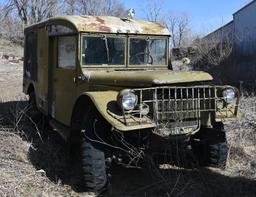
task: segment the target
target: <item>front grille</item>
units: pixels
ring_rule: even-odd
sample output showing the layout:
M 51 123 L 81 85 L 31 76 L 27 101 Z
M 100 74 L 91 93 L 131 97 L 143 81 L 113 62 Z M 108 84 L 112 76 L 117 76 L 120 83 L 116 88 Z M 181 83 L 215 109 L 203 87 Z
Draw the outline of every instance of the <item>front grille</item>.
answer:
M 217 95 L 215 86 L 196 86 L 192 87 L 159 87 L 151 88 L 135 89 L 134 91 L 138 98 L 138 105 L 133 111 L 126 115 L 130 116 L 137 117 L 137 120 L 145 120 L 145 116 L 149 119 L 154 121 L 157 126 L 156 130 L 164 133 L 175 134 L 180 134 L 198 130 L 200 127 L 201 114 L 204 112 L 214 112 L 216 109 L 216 103 Z

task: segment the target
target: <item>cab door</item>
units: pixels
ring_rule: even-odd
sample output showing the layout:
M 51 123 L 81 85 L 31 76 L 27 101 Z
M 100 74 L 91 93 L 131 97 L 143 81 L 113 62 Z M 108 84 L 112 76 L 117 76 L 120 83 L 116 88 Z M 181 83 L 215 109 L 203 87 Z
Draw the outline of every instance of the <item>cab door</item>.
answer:
M 68 126 L 70 125 L 70 119 L 72 111 L 74 101 L 75 87 L 76 89 L 75 80 L 76 73 L 77 51 L 77 37 L 73 35 L 67 36 L 57 36 L 49 38 L 49 53 L 50 51 L 49 58 L 51 60 L 49 65 L 50 69 L 49 86 L 49 94 L 50 100 L 48 108 L 49 108 L 49 113 L 52 118 L 65 125 Z
M 48 97 L 47 99 L 48 93 L 48 52 L 48 33 L 46 29 L 42 28 L 38 30 L 37 35 L 37 45 L 36 49 L 34 48 L 32 53 L 37 53 L 37 62 L 38 66 L 37 71 L 38 69 L 37 79 L 38 83 L 37 84 L 37 95 L 38 101 L 37 99 L 38 107 L 46 114 L 48 114 Z

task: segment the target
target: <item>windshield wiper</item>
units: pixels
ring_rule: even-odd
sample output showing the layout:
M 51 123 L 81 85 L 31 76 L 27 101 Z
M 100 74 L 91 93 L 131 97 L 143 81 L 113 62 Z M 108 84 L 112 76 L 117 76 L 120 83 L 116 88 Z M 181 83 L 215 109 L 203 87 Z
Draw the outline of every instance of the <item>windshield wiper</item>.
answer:
M 109 53 L 108 41 L 106 37 L 106 35 L 104 38 L 106 50 L 107 56 L 107 61 L 109 64 L 110 60 Z
M 152 65 L 153 63 L 153 58 L 151 54 L 151 45 L 153 44 L 152 40 L 148 39 L 147 42 L 148 42 L 147 45 L 148 43 L 147 49 L 147 53 L 148 55 L 147 60 L 147 64 L 150 64 Z M 150 59 L 151 59 L 151 63 L 150 63 Z

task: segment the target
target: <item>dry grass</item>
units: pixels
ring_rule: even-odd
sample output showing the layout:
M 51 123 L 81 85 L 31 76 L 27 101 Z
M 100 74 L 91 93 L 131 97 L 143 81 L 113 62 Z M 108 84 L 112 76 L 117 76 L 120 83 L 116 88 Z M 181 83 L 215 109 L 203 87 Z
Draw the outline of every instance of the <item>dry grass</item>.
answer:
M 7 132 L 2 130 L 0 133 L 1 140 L 0 145 L 0 156 L 1 166 L 0 177 L 1 175 L 0 184 L 0 196 L 63 196 L 64 192 L 64 188 L 60 187 L 58 183 L 54 184 L 46 177 L 44 170 L 36 170 L 33 165 L 29 162 L 28 154 L 32 146 L 32 144 L 22 140 L 19 136 L 15 134 L 11 131 Z
M 230 144 L 230 156 L 227 164 L 227 168 L 226 173 L 231 176 L 245 176 L 252 179 L 256 178 L 256 96 L 249 96 L 247 97 L 242 97 L 240 105 L 241 115 L 241 119 L 234 121 L 227 125 L 228 136 L 228 140 Z
M 21 57 L 23 56 L 23 48 L 20 44 L 16 44 L 12 42 L 2 38 L 0 38 L 0 53 L 3 52 L 6 54 L 8 54 Z
M 187 169 L 170 166 L 163 168 L 158 172 L 158 176 L 153 175 L 144 171 L 133 169 L 127 169 L 116 167 L 113 174 L 113 196 L 202 196 L 242 196 L 254 196 L 256 189 L 255 184 L 256 166 L 255 161 L 256 157 L 255 146 L 256 138 L 255 140 L 256 118 L 255 109 L 256 97 L 241 98 L 241 110 L 243 115 L 239 121 L 235 121 L 227 126 L 227 132 L 230 145 L 230 156 L 225 170 L 211 169 Z M 1 109 L 9 110 L 0 115 L 2 128 L 0 130 L 0 196 L 87 196 L 79 191 L 78 178 L 73 176 L 72 171 L 72 167 L 69 166 L 65 156 L 65 145 L 58 135 L 46 129 L 40 129 L 40 134 L 43 140 L 39 137 L 38 130 L 23 114 L 27 104 L 26 100 L 0 103 Z
M 65 196 L 69 188 L 63 187 L 61 180 L 57 175 L 54 180 L 50 180 L 48 176 L 45 168 L 40 168 L 42 167 L 35 162 L 44 163 L 48 163 L 53 166 L 60 167 L 55 164 L 60 164 L 61 160 L 54 155 L 61 148 L 58 148 L 59 144 L 50 144 L 47 140 L 42 142 L 37 129 L 30 120 L 24 115 L 27 104 L 27 101 L 7 102 L 5 104 L 9 111 L 1 111 L 0 116 L 2 128 L 0 130 L 0 178 L 0 196 Z M 51 157 L 51 160 L 44 160 L 44 154 L 46 158 Z M 70 188 L 69 194 L 72 195 L 72 191 Z M 5 109 L 2 106 L 1 109 Z M 39 145 L 43 146 L 45 147 L 40 147 Z

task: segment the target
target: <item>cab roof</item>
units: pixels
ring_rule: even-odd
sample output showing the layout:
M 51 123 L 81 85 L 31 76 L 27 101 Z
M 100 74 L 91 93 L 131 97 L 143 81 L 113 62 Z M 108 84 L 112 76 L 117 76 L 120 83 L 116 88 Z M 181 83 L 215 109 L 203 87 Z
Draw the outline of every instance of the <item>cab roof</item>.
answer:
M 125 18 L 121 18 L 110 16 L 89 16 L 70 16 L 54 17 L 42 22 L 32 25 L 25 29 L 25 32 L 38 27 L 38 26 L 42 26 L 54 24 L 59 24 L 63 25 L 70 26 L 77 32 L 86 32 L 107 33 L 116 33 L 135 34 L 158 35 L 164 35 L 169 36 L 170 34 L 167 28 L 160 24 L 147 21 L 143 20 L 138 20 Z

